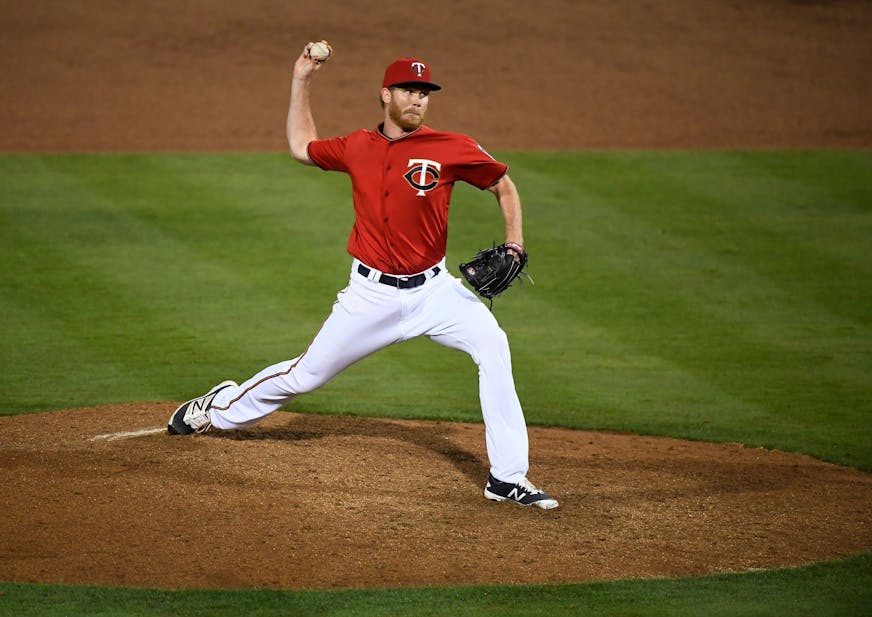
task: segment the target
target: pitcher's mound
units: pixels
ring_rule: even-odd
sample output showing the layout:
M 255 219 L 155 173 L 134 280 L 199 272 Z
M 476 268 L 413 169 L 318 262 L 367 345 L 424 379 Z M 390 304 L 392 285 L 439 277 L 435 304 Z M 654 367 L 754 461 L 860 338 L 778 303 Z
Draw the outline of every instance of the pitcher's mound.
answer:
M 332 588 L 494 583 L 556 583 L 643 577 L 667 577 L 794 565 L 841 557 L 872 548 L 872 476 L 803 456 L 740 446 L 556 429 L 531 428 L 532 481 L 560 499 L 560 510 L 546 511 L 484 500 L 481 492 L 488 473 L 482 425 L 278 413 L 245 431 L 169 437 L 163 430 L 174 403 L 142 403 L 0 418 L 0 469 L 4 508 L 0 523 L 0 580 L 168 588 Z

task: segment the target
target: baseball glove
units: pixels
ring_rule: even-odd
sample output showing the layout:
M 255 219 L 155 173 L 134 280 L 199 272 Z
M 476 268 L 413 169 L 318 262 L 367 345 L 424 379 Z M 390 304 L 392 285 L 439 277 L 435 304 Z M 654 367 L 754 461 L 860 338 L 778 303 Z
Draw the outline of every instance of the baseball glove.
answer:
M 460 272 L 476 293 L 492 302 L 493 298 L 508 289 L 516 278 L 523 274 L 528 277 L 523 270 L 528 260 L 528 254 L 519 244 L 507 243 L 492 248 L 479 251 L 469 262 L 459 264 Z

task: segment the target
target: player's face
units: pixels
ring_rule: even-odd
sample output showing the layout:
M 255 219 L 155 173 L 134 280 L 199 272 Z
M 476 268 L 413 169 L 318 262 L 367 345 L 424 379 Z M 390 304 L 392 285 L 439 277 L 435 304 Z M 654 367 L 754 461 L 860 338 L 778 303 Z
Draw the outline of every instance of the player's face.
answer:
M 388 116 L 394 123 L 404 131 L 409 132 L 416 130 L 424 121 L 429 102 L 429 91 L 412 86 L 394 87 L 389 90 L 390 98 L 386 105 Z

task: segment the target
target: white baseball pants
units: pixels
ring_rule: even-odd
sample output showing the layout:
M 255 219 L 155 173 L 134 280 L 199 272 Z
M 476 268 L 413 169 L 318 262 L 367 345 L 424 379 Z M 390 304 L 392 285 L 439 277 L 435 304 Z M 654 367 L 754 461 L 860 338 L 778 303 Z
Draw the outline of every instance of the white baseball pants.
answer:
M 467 352 L 479 368 L 479 391 L 491 474 L 499 480 L 515 483 L 525 477 L 528 469 L 528 439 L 525 419 L 515 390 L 508 339 L 490 311 L 461 282 L 446 271 L 444 259 L 439 265 L 440 271 L 418 287 L 403 290 L 376 281 L 380 272 L 374 271 L 367 278 L 358 273 L 359 260 L 354 259 L 348 287 L 338 293 L 332 312 L 306 351 L 301 356 L 266 368 L 239 386 L 224 389 L 215 397 L 211 411 L 212 426 L 222 429 L 238 429 L 254 423 L 292 401 L 297 396 L 321 387 L 350 365 L 384 347 L 423 335 L 445 346 Z

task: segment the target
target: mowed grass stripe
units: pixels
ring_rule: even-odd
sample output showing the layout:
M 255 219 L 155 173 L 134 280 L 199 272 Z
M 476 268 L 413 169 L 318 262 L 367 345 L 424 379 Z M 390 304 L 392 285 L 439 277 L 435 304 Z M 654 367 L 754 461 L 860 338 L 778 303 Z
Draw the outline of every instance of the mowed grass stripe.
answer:
M 869 216 L 862 204 L 869 187 L 859 183 L 853 201 L 844 186 L 858 181 L 861 156 L 833 153 L 854 162 L 845 177 L 820 179 L 799 165 L 788 178 L 763 180 L 767 172 L 755 169 L 754 161 L 783 160 L 778 169 L 791 169 L 792 154 L 670 153 L 657 156 L 634 154 L 590 155 L 538 197 L 535 213 L 528 208 L 528 220 L 537 216 L 565 242 L 575 237 L 578 276 L 557 281 L 562 291 L 549 297 L 578 312 L 579 322 L 594 323 L 638 353 L 620 353 L 621 358 L 660 357 L 663 367 L 651 362 L 648 379 L 621 371 L 630 387 L 650 388 L 648 402 L 636 397 L 630 405 L 647 405 L 660 427 L 646 425 L 646 430 L 662 430 L 677 421 L 697 433 L 719 432 L 726 424 L 747 429 L 738 438 L 744 442 L 750 433 L 809 432 L 809 422 L 819 426 L 819 447 L 830 448 L 844 425 L 831 432 L 833 419 L 845 423 L 844 407 L 868 410 L 869 340 L 868 318 L 870 301 L 862 257 L 850 253 L 844 264 L 834 258 L 820 259 L 820 246 L 869 246 Z M 803 184 L 815 198 L 803 201 L 795 219 L 790 219 L 790 200 L 801 194 Z M 582 375 L 581 382 L 595 392 L 621 391 L 621 384 L 590 384 Z M 834 223 L 817 235 L 824 215 L 814 209 L 835 210 Z M 557 271 L 567 255 L 560 251 L 543 269 Z M 853 215 L 848 227 L 837 216 L 843 211 Z M 683 395 L 670 386 L 694 383 Z M 615 417 L 606 423 L 617 428 L 630 428 Z M 810 237 L 808 248 L 796 240 L 797 235 Z M 740 199 L 730 191 L 733 185 L 742 187 Z M 572 203 L 577 216 L 562 216 Z M 640 410 L 635 410 L 629 423 L 638 422 Z M 534 176 L 543 174 L 533 158 Z M 748 185 L 762 187 L 746 196 Z M 869 430 L 856 420 L 853 429 Z M 829 285 L 835 275 L 842 283 Z M 831 198 L 824 188 L 834 186 Z
M 34 259 L 44 264 L 35 278 L 19 267 L 10 272 L 10 301 L 19 303 L 18 333 L 29 342 L 16 350 L 16 366 L 41 366 L 42 379 L 56 387 L 35 391 L 26 374 L 14 379 L 25 388 L 7 399 L 30 409 L 104 401 L 112 390 L 139 392 L 147 399 L 183 397 L 207 387 L 218 375 L 245 378 L 263 366 L 301 353 L 329 312 L 335 294 L 347 275 L 349 261 L 342 249 L 352 220 L 346 186 L 318 171 L 317 195 L 309 194 L 300 178 L 281 175 L 288 158 L 268 155 L 238 166 L 232 157 L 87 157 L 93 166 L 62 158 L 37 159 L 43 177 L 39 186 L 56 186 L 57 191 L 28 190 L 26 178 L 21 193 L 32 198 L 29 206 L 5 208 L 11 258 L 29 264 Z M 432 372 L 413 370 L 408 352 L 392 353 L 385 359 L 402 378 L 404 387 L 433 384 Z M 374 408 L 330 396 L 324 401 L 329 410 L 364 413 Z M 371 389 L 368 367 L 348 383 L 363 392 Z M 465 413 L 450 412 L 451 418 L 477 419 L 477 393 Z M 386 402 L 409 401 L 408 392 L 389 390 Z M 44 356 L 25 363 L 24 357 L 34 351 Z M 331 180 L 336 188 L 333 204 L 329 192 Z M 401 405 L 397 413 L 419 412 Z M 435 357 L 444 362 L 445 354 L 437 351 Z M 429 404 L 440 404 L 423 393 Z M 179 381 L 183 387 L 165 387 Z M 66 208 L 71 195 L 74 207 Z
M 212 159 L 133 157 L 80 159 L 64 157 L 34 160 L 43 176 L 41 186 L 56 186 L 56 191 L 36 190 L 28 204 L 4 204 L 5 247 L 18 267 L 5 271 L 12 292 L 3 298 L 41 319 L 28 330 L 52 346 L 65 342 L 63 353 L 50 353 L 49 362 L 40 362 L 40 372 L 54 388 L 41 388 L 43 398 L 32 403 L 43 408 L 58 404 L 49 398 L 61 392 L 75 400 L 77 388 L 82 394 L 79 402 L 99 401 L 100 392 L 109 399 L 133 385 L 148 397 L 172 395 L 172 376 L 241 368 L 226 365 L 245 353 L 247 338 L 233 339 L 238 322 L 256 323 L 264 315 L 283 316 L 294 323 L 305 319 L 274 291 L 288 288 L 278 274 L 274 286 L 258 282 L 257 264 L 250 264 L 252 252 L 268 258 L 268 250 L 250 250 L 259 240 L 243 222 L 265 217 L 263 208 L 241 213 L 242 196 L 232 194 L 221 181 L 222 167 Z M 202 374 L 185 388 L 188 392 L 203 387 Z M 25 375 L 19 380 L 26 390 L 35 386 Z M 116 384 L 102 393 L 105 380 Z M 283 258 L 267 265 L 275 271 Z M 31 344 L 15 352 L 35 348 Z M 275 329 L 262 335 L 275 336 Z
M 826 194 L 825 185 L 845 186 L 842 178 L 827 178 L 828 182 L 806 181 L 801 169 L 791 177 L 761 179 L 752 164 L 733 171 L 743 182 L 734 182 L 742 196 L 735 196 L 728 185 L 713 195 L 708 187 L 718 184 L 695 169 L 667 184 L 664 191 L 679 196 L 684 207 L 703 209 L 707 218 L 730 222 L 735 231 L 721 244 L 717 238 L 705 238 L 705 231 L 712 227 L 702 220 L 683 223 L 679 212 L 667 218 L 678 222 L 683 247 L 694 246 L 693 260 L 698 259 L 700 245 L 713 247 L 724 254 L 714 268 L 725 274 L 712 301 L 702 296 L 693 285 L 681 286 L 686 279 L 674 281 L 685 306 L 703 309 L 704 322 L 724 328 L 730 344 L 716 346 L 729 365 L 708 361 L 701 365 L 720 384 L 766 410 L 763 420 L 792 431 L 791 422 L 797 418 L 804 422 L 814 412 L 823 428 L 818 436 L 823 443 L 835 437 L 827 431 L 831 417 L 842 413 L 841 404 L 862 406 L 868 397 L 869 342 L 868 314 L 862 311 L 870 306 L 869 288 L 857 283 L 867 278 L 859 269 L 826 256 L 816 248 L 869 237 L 869 223 L 854 215 L 850 231 L 839 219 L 843 211 L 856 215 L 857 207 Z M 766 186 L 751 197 L 744 195 L 747 184 Z M 693 301 L 696 296 L 703 298 L 704 307 Z M 635 208 L 634 214 L 641 217 L 645 209 Z M 699 258 L 708 272 L 713 266 Z M 764 196 L 769 206 L 758 203 Z
M 525 227 L 535 285 L 515 288 L 493 306 L 511 340 L 519 392 L 530 423 L 586 428 L 607 428 L 798 449 L 850 464 L 869 465 L 870 345 L 869 307 L 870 157 L 865 153 L 506 153 L 525 202 Z M 10 156 L 1 158 L 3 231 L 2 304 L 19 325 L 7 331 L 2 350 L 5 413 L 122 400 L 184 398 L 224 378 L 244 379 L 268 364 L 300 354 L 322 322 L 347 274 L 349 260 L 343 250 L 352 218 L 347 178 L 295 165 L 285 154 L 245 155 Z M 367 358 L 321 390 L 294 403 L 297 410 L 479 421 L 475 368 L 467 356 L 418 340 Z M 451 212 L 449 267 L 502 237 L 502 223 L 491 196 L 459 184 Z M 47 374 L 52 388 L 37 387 L 32 376 Z

